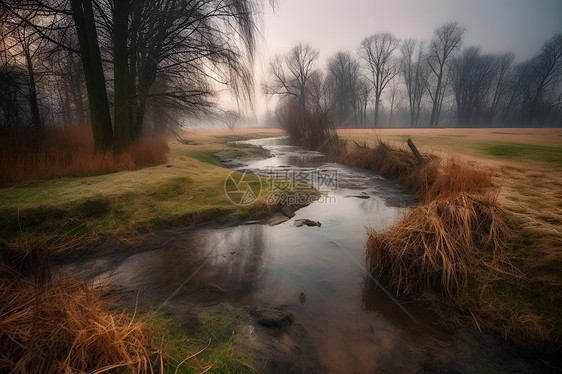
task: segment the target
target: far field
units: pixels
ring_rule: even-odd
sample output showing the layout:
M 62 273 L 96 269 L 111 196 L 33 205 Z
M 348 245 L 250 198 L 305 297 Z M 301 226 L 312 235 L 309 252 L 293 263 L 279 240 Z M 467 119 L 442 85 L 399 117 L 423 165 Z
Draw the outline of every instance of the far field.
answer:
M 499 197 L 502 205 L 515 213 L 525 215 L 529 218 L 533 217 L 534 224 L 562 235 L 562 170 L 562 128 L 491 128 L 487 129 L 346 129 L 337 131 L 341 137 L 354 140 L 359 144 L 373 146 L 380 140 L 405 147 L 408 138 L 412 139 L 421 152 L 447 158 L 461 158 L 473 162 L 479 167 L 488 168 L 492 171 L 496 184 L 501 187 Z

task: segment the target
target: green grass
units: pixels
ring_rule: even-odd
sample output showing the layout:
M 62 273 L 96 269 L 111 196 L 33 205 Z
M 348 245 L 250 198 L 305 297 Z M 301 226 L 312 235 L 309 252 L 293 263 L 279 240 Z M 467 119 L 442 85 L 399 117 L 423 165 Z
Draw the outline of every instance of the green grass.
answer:
M 267 195 L 263 192 L 255 203 L 245 206 L 234 204 L 225 193 L 225 180 L 232 171 L 215 165 L 214 153 L 231 149 L 239 153 L 241 148 L 214 143 L 195 146 L 180 144 L 173 145 L 167 164 L 131 171 L 126 171 L 90 177 L 39 180 L 0 189 L 0 241 L 12 248 L 19 247 L 39 246 L 59 252 L 72 244 L 107 236 L 133 237 L 138 234 L 172 226 L 194 225 L 219 220 L 255 219 L 266 217 L 278 208 L 267 204 Z M 267 181 L 262 177 L 262 192 L 267 188 Z
M 193 158 L 201 162 L 203 162 L 216 165 L 218 163 L 217 158 L 213 155 L 217 152 L 214 150 L 189 150 L 184 153 L 187 157 Z
M 523 143 L 503 142 L 481 143 L 481 149 L 484 154 L 498 158 L 521 162 L 536 161 L 555 164 L 562 167 L 562 147 Z
M 167 364 L 164 369 L 169 373 L 189 373 L 199 373 L 210 366 L 213 373 L 251 373 L 255 372 L 250 354 L 259 348 L 251 341 L 249 333 L 249 316 L 242 310 L 226 306 L 220 306 L 212 309 L 200 311 L 188 311 L 177 308 L 166 308 L 164 312 L 150 312 L 140 316 L 139 320 L 146 323 L 152 332 L 152 341 L 168 355 Z M 184 363 L 178 366 L 184 359 L 199 352 L 201 352 Z
M 395 142 L 404 146 L 410 137 L 417 146 L 425 146 L 437 150 L 463 154 L 473 156 L 512 161 L 520 163 L 538 162 L 562 166 L 562 146 L 538 144 L 536 139 L 527 143 L 503 141 L 486 141 L 467 138 L 461 136 L 445 135 L 436 136 L 424 135 L 406 135 L 385 135 L 383 139 Z M 365 142 L 358 136 L 354 138 L 360 145 Z

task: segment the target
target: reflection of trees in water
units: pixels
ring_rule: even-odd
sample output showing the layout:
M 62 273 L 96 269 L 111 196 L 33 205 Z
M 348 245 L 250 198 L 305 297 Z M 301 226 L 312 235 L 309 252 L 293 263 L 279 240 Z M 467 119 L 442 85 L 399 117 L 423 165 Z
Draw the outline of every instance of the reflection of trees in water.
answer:
M 224 244 L 224 252 L 229 260 L 224 263 L 224 269 L 216 269 L 219 271 L 223 271 L 227 274 L 224 278 L 225 284 L 229 292 L 234 296 L 240 296 L 245 295 L 255 288 L 258 278 L 262 269 L 263 255 L 265 243 L 264 225 L 247 225 L 240 226 L 224 231 L 224 235 L 228 236 L 227 240 Z
M 111 270 L 113 282 L 125 288 L 141 289 L 158 298 L 157 294 L 163 293 L 167 298 L 168 293 L 179 287 L 184 291 L 211 290 L 217 287 L 226 291 L 228 296 L 239 297 L 246 295 L 254 289 L 262 266 L 262 258 L 264 247 L 264 227 L 260 225 L 247 225 L 220 229 L 206 229 L 167 231 L 165 235 L 141 244 L 138 249 L 139 253 L 133 255 Z

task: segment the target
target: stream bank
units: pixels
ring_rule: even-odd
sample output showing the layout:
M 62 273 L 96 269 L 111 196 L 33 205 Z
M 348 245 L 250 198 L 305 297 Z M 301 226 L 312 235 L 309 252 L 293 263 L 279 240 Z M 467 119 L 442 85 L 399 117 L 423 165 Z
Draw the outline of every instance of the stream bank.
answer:
M 365 272 L 364 247 L 367 237 L 365 225 L 381 230 L 392 225 L 413 206 L 413 199 L 394 183 L 373 173 L 325 162 L 322 154 L 290 146 L 285 139 L 263 139 L 250 142 L 270 150 L 273 157 L 241 163 L 238 167 L 257 173 L 262 177 L 308 177 L 319 183 L 322 179 L 326 199 L 314 202 L 295 212 L 295 216 L 273 227 L 258 223 L 233 226 L 212 226 L 163 230 L 140 244 L 125 249 L 123 243 L 106 243 L 91 249 L 92 256 L 86 256 L 59 265 L 60 271 L 112 287 L 124 302 L 137 303 L 142 309 L 151 310 L 172 306 L 180 319 L 196 310 L 232 308 L 245 311 L 240 323 L 249 327 L 249 336 L 261 348 L 253 354 L 256 368 L 263 372 L 484 372 L 549 372 L 548 368 L 529 351 L 515 347 L 493 336 L 468 329 L 452 332 L 442 327 L 436 316 L 412 301 L 391 299 Z M 295 221 L 305 219 L 320 222 L 320 226 L 295 226 Z M 331 183 L 336 175 L 337 185 Z

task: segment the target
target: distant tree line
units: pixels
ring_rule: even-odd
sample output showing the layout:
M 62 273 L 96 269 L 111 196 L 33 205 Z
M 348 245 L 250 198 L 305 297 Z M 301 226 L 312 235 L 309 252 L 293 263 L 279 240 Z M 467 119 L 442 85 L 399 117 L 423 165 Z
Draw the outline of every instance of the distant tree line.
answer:
M 288 113 L 296 108 L 303 113 L 323 113 L 325 127 L 374 127 L 398 125 L 416 127 L 459 126 L 562 126 L 562 33 L 546 41 L 536 56 L 527 61 L 517 62 L 513 53 L 501 54 L 485 54 L 480 47 L 462 45 L 465 29 L 455 22 L 449 22 L 437 28 L 429 42 L 412 39 L 401 41 L 389 33 L 374 34 L 363 39 L 355 52 L 338 52 L 329 59 L 325 70 L 317 66 L 319 52 L 309 45 L 299 44 L 285 55 L 277 57 L 270 63 L 270 77 L 264 85 L 265 93 L 279 97 L 276 117 L 285 127 Z M 305 121 L 300 122 L 306 127 Z
M 91 124 L 97 149 L 127 149 L 146 127 L 162 128 L 178 123 L 172 119 L 179 112 L 196 115 L 214 106 L 214 82 L 227 85 L 241 98 L 251 99 L 253 84 L 251 69 L 256 36 L 255 11 L 260 2 L 249 0 L 204 0 L 188 1 L 166 0 L 0 0 L 0 121 L 0 127 L 14 129 L 29 126 L 40 132 L 46 125 Z

